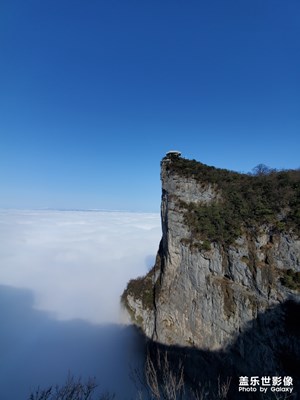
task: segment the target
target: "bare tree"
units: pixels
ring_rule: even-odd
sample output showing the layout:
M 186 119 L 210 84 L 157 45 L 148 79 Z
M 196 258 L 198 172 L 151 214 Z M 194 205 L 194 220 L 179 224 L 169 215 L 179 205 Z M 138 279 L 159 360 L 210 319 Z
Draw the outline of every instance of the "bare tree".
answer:
M 231 376 L 230 378 L 228 377 L 226 381 L 222 382 L 221 381 L 219 376 L 218 379 L 218 395 L 219 399 L 227 399 L 227 397 L 231 382 Z
M 253 168 L 252 171 L 253 175 L 260 176 L 267 175 L 275 171 L 276 170 L 269 167 L 264 164 L 259 164 Z
M 160 351 L 157 347 L 156 352 L 150 352 L 148 349 L 143 371 L 136 369 L 132 370 L 131 376 L 138 389 L 139 399 L 143 399 L 143 393 L 146 393 L 146 398 L 161 400 L 178 400 L 183 398 L 184 390 L 184 371 L 183 364 L 180 360 L 176 368 L 172 367 L 168 357 L 168 353 Z
M 29 400 L 91 400 L 96 399 L 94 396 L 97 386 L 95 378 L 89 378 L 84 384 L 79 377 L 76 381 L 73 376 L 69 375 L 66 382 L 62 386 L 56 385 L 42 390 L 39 388 L 34 392 L 30 394 Z M 98 400 L 112 400 L 116 397 L 114 394 L 104 393 L 97 397 Z

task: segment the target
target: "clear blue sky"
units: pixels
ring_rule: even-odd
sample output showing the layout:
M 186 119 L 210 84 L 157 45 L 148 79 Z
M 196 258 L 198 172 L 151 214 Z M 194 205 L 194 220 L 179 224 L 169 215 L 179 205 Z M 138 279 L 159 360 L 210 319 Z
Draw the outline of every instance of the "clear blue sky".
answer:
M 197 159 L 210 165 L 247 172 L 259 163 L 278 168 L 298 168 L 300 145 L 300 2 L 296 0 L 208 0 L 88 0 L 8 0 L 0 3 L 0 207 L 29 208 L 95 208 L 158 211 L 160 202 L 159 161 L 169 149 L 180 149 L 185 157 Z

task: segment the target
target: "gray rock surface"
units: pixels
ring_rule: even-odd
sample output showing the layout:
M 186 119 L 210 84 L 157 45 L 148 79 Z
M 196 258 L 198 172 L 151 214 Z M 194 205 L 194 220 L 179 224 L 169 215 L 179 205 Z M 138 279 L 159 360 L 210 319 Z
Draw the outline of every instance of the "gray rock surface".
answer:
M 281 304 L 288 299 L 299 300 L 299 293 L 282 285 L 280 278 L 280 271 L 289 270 L 300 271 L 300 239 L 291 233 L 273 233 L 268 226 L 261 226 L 259 232 L 254 234 L 245 230 L 232 244 L 227 246 L 217 243 L 211 243 L 209 251 L 191 245 L 193 240 L 191 231 L 184 221 L 184 211 L 179 202 L 208 204 L 222 201 L 222 196 L 216 185 L 197 181 L 169 171 L 168 165 L 173 160 L 163 159 L 161 171 L 162 189 L 161 218 L 163 234 L 158 256 L 150 281 L 154 290 L 153 307 L 145 307 L 137 295 L 125 294 L 125 304 L 135 322 L 139 324 L 147 336 L 160 343 L 171 345 L 189 346 L 211 351 L 223 349 L 231 345 L 244 330 L 261 314 Z M 239 344 L 242 352 L 243 345 Z

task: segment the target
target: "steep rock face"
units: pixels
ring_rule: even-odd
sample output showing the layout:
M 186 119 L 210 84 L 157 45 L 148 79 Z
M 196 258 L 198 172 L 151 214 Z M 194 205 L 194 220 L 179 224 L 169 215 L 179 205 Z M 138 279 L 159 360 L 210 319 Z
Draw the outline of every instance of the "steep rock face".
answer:
M 274 229 L 274 223 L 267 223 L 262 217 L 262 223 L 254 228 L 249 223 L 242 226 L 239 232 L 231 241 L 211 240 L 200 234 L 188 223 L 187 210 L 197 205 L 204 206 L 218 205 L 223 208 L 224 196 L 220 184 L 196 177 L 191 174 L 183 174 L 177 164 L 178 157 L 165 157 L 161 165 L 162 195 L 161 213 L 163 234 L 155 266 L 151 272 L 143 280 L 143 293 L 148 293 L 147 303 L 138 290 L 134 290 L 130 282 L 123 295 L 123 300 L 133 319 L 143 330 L 147 336 L 161 343 L 169 345 L 193 346 L 205 350 L 219 350 L 230 346 L 252 321 L 257 320 L 261 314 L 281 304 L 287 300 L 299 300 L 298 286 L 282 285 L 288 272 L 291 280 L 300 278 L 300 242 L 298 235 L 291 229 Z M 278 220 L 282 223 L 282 217 L 278 214 Z M 283 217 L 287 211 L 282 211 Z

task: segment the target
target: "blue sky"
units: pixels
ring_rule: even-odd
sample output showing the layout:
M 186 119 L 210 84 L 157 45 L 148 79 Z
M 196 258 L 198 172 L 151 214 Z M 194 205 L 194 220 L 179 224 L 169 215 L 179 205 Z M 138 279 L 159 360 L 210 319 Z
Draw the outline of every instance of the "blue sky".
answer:
M 180 149 L 185 157 L 194 158 L 210 165 L 247 172 L 260 162 L 276 168 L 298 168 L 300 143 L 300 4 L 298 0 L 281 1 L 273 0 L 224 1 L 134 0 L 87 1 L 71 0 L 12 0 L 0 3 L 0 182 L 1 186 L 0 207 L 27 208 L 95 208 L 158 212 L 160 203 L 159 163 L 165 152 L 171 149 Z

